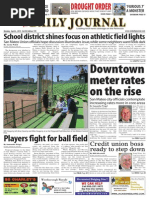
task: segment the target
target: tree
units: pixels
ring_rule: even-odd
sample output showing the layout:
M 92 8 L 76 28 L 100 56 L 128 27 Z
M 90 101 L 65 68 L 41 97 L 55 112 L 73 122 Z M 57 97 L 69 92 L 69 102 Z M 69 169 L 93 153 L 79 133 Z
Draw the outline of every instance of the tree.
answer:
M 78 69 L 75 71 L 81 71 L 79 72 L 80 74 L 87 73 L 87 70 L 83 68 L 87 67 L 87 65 L 76 65 L 75 67 Z
M 79 78 L 79 76 L 77 75 L 75 75 L 70 78 L 73 80 L 78 80 Z
M 125 10 L 125 6 L 121 5 L 120 4 L 120 9 L 123 10 Z

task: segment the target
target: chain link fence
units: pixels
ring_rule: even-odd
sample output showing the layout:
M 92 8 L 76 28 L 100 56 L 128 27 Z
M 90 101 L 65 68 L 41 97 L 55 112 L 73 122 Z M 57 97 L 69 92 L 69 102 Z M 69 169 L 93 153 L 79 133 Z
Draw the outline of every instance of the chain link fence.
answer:
M 41 82 L 42 84 L 42 90 L 41 94 L 43 95 L 47 89 L 48 91 L 49 99 L 52 99 L 53 91 L 53 69 L 52 65 L 47 65 L 43 66 L 43 71 L 44 69 Z

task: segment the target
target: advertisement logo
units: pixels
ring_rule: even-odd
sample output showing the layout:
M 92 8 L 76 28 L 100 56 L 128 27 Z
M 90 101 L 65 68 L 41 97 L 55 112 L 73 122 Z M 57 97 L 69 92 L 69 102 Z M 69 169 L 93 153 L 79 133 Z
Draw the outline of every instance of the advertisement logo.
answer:
M 20 186 L 24 188 L 28 187 L 28 184 L 24 183 L 20 184 Z

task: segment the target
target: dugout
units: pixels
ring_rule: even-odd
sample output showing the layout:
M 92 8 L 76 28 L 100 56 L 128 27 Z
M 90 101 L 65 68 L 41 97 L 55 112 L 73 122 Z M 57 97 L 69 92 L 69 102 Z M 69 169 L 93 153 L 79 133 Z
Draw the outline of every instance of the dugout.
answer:
M 84 74 L 79 74 L 79 83 L 82 84 L 88 83 L 88 73 L 82 73 Z

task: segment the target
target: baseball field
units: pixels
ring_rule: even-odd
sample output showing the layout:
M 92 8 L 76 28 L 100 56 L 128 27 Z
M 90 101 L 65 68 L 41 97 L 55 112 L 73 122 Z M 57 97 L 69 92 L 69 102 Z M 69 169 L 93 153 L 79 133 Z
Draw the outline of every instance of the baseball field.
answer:
M 25 106 L 32 104 L 37 102 L 37 95 L 20 94 L 16 94 L 12 93 L 13 94 L 9 93 L 4 93 L 4 103 L 8 101 L 14 101 L 15 103 L 15 109 L 17 109 L 21 108 L 21 100 L 24 100 L 25 104 Z
M 24 118 L 24 122 L 25 121 L 32 118 L 34 115 L 34 113 L 32 113 L 28 115 L 26 114 L 29 112 L 33 111 L 35 109 L 33 104 L 37 103 L 37 97 L 36 95 L 20 94 L 8 93 L 4 93 L 4 109 L 3 107 L 4 115 L 4 123 L 6 128 L 10 128 L 14 126 L 14 124 L 13 120 L 14 116 L 12 110 L 13 112 L 13 104 L 15 105 L 14 108 L 16 110 L 15 113 L 15 118 L 16 120 L 15 125 L 18 126 L 21 124 L 22 124 L 22 117 L 21 119 L 22 113 L 22 99 L 23 101 L 23 107 L 27 107 L 23 109 L 23 115 L 26 115 Z M 6 124 L 9 123 L 8 125 Z M 12 103 L 13 102 L 15 103 Z

